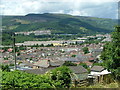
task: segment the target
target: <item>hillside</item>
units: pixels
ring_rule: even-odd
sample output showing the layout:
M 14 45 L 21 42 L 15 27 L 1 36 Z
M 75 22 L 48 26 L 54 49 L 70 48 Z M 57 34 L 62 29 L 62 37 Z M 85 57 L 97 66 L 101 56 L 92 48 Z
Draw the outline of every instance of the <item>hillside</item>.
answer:
M 15 32 L 25 31 L 40 30 L 45 30 L 49 29 L 53 32 L 51 33 L 69 33 L 71 34 L 82 33 L 86 34 L 90 33 L 88 34 L 99 33 L 108 33 L 112 31 L 114 26 L 117 24 L 117 20 L 109 19 L 98 18 L 92 17 L 76 16 L 67 15 L 63 14 L 52 14 L 47 13 L 43 14 L 30 14 L 23 16 L 3 16 L 3 30 L 11 30 Z
M 114 30 L 114 26 L 117 25 L 117 20 L 111 19 L 99 18 L 93 17 L 75 16 L 68 15 L 64 14 L 52 14 L 47 13 L 43 14 L 30 14 L 23 16 L 2 16 L 2 25 L 3 35 L 2 39 L 3 45 L 7 45 L 11 44 L 12 40 L 12 38 L 11 36 L 13 32 L 23 32 L 23 33 L 27 31 L 27 32 L 40 31 L 49 30 L 51 33 L 51 35 L 39 35 L 37 36 L 33 34 L 27 35 L 17 35 L 16 38 L 16 42 L 20 43 L 21 42 L 35 40 L 64 40 L 62 39 L 67 40 L 76 38 L 75 34 L 76 35 L 77 35 L 81 37 L 85 35 L 91 35 L 103 33 L 109 33 L 113 31 Z M 75 35 L 70 36 L 62 35 L 55 35 L 57 34 L 73 34 Z

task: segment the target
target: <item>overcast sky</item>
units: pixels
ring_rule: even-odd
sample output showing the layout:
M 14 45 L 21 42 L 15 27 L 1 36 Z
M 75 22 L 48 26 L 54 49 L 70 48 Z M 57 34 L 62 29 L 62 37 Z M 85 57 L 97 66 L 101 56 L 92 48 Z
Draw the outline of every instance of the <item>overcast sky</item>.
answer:
M 56 13 L 69 14 L 77 16 L 89 16 L 93 17 L 108 18 L 117 18 L 118 6 L 117 0 L 1 0 L 0 6 L 1 10 L 0 14 L 5 15 L 25 15 L 31 13 L 41 14 L 44 13 Z

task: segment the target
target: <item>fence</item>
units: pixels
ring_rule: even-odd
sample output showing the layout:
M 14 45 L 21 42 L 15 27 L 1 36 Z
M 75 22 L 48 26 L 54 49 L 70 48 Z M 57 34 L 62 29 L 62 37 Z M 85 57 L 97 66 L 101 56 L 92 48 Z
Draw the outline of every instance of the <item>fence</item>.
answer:
M 73 84 L 73 87 L 76 87 L 87 86 L 89 85 L 89 83 L 87 79 L 83 80 L 81 80 L 77 81 L 79 80 L 74 80 L 72 84 Z
M 114 81 L 111 79 L 111 75 L 106 75 L 102 76 L 97 76 L 93 78 L 88 78 L 84 80 L 74 80 L 72 83 L 74 88 L 75 87 L 80 87 L 85 86 L 94 85 L 98 83 L 107 84 L 112 83 Z

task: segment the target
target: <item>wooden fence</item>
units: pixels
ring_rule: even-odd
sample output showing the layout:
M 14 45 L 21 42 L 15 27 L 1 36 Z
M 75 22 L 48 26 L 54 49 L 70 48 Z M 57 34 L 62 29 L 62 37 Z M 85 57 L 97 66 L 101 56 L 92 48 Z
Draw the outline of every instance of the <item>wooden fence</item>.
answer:
M 79 80 L 75 80 L 71 83 L 73 84 L 73 87 L 79 87 L 84 86 L 88 86 L 88 82 L 89 83 L 87 79 L 85 80 L 81 80 L 77 81 Z
M 75 80 L 72 82 L 73 86 L 74 87 L 78 87 L 85 86 L 94 85 L 98 83 L 108 84 L 114 81 L 111 79 L 111 75 L 105 75 L 103 76 L 98 76 L 100 77 L 96 76 L 95 78 L 88 78 L 84 80 Z

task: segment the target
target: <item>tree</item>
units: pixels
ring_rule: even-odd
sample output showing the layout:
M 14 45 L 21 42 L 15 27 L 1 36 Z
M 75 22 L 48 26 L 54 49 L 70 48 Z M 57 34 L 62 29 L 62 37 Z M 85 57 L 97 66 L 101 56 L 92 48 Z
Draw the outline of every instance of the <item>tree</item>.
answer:
M 2 71 L 6 71 L 9 72 L 10 70 L 9 65 L 0 65 L 0 67 Z
M 68 67 L 64 66 L 56 68 L 53 70 L 51 70 L 50 74 L 51 72 L 51 79 L 55 81 L 54 82 L 60 81 L 61 83 L 61 85 L 59 85 L 59 88 L 69 88 L 71 83 L 71 76 L 70 76 L 72 72 Z
M 17 56 L 20 56 L 22 54 L 19 52 L 18 51 Z
M 104 65 L 107 69 L 111 71 L 115 78 L 116 79 L 119 81 L 120 81 L 120 73 L 117 72 L 120 71 L 120 26 L 117 26 L 115 30 L 116 31 L 112 33 L 112 41 L 107 43 L 104 47 L 103 51 L 101 55 L 101 59 L 103 60 L 104 64 Z
M 85 47 L 82 49 L 84 53 L 85 54 L 89 53 L 89 49 L 86 47 Z
M 71 57 L 76 57 L 76 55 L 72 55 Z
M 19 47 L 19 50 L 26 50 L 26 47 L 22 45 Z
M 40 47 L 44 47 L 44 44 L 41 44 Z
M 46 45 L 46 47 L 52 47 L 53 45 L 54 44 L 50 44 Z
M 79 65 L 83 66 L 86 70 L 87 69 L 89 68 L 86 63 L 80 63 Z
M 73 63 L 70 61 L 64 61 L 66 62 L 62 65 L 65 66 L 77 66 L 77 64 Z
M 19 88 L 24 88 L 22 89 L 27 88 L 53 88 L 54 84 L 54 82 L 48 77 L 50 76 L 44 75 L 38 75 L 26 73 L 21 71 L 17 71 L 7 72 L 3 71 L 2 74 L 2 81 L 1 85 L 2 83 L 2 88 L 5 89 L 9 89 L 14 88 L 12 89 Z
M 64 66 L 65 67 L 59 67 L 45 74 L 41 75 L 31 74 L 21 71 L 17 70 L 9 72 L 3 71 L 2 74 L 2 81 L 1 83 L 2 89 L 20 89 L 18 88 L 22 89 L 27 88 L 25 89 L 32 88 L 30 89 L 39 88 L 39 89 L 46 88 L 61 88 L 70 87 L 71 80 L 70 76 L 71 70 L 70 72 L 69 68 Z

